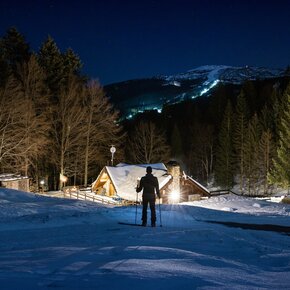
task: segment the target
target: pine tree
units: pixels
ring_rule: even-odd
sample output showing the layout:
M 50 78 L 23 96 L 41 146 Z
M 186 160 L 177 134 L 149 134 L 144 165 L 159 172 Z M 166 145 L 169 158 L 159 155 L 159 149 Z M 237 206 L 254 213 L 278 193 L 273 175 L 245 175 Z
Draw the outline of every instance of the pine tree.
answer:
M 17 65 L 21 64 L 28 61 L 30 57 L 30 49 L 29 44 L 25 40 L 24 36 L 18 32 L 18 30 L 14 27 L 8 29 L 6 33 L 0 40 L 0 86 L 4 86 L 9 76 L 16 71 Z
M 64 69 L 64 73 L 67 77 L 70 73 L 74 74 L 79 75 L 82 67 L 82 64 L 80 59 L 74 52 L 71 48 L 70 48 L 66 50 L 66 52 L 62 55 L 63 59 Z
M 258 162 L 259 156 L 259 146 L 261 131 L 257 114 L 254 114 L 249 123 L 247 130 L 247 134 L 245 144 L 245 171 L 246 183 L 248 194 L 256 195 L 258 192 L 259 170 L 259 166 Z
M 174 125 L 171 136 L 170 140 L 171 146 L 172 156 L 173 158 L 179 160 L 177 159 L 181 158 L 183 150 L 182 149 L 182 142 L 180 132 L 177 125 L 178 124 L 174 124 Z
M 3 88 L 5 85 L 9 76 L 9 67 L 5 59 L 4 52 L 2 48 L 1 47 L 1 38 L 0 41 L 0 88 Z
M 28 61 L 31 55 L 29 45 L 25 40 L 24 36 L 18 32 L 18 30 L 14 27 L 7 29 L 6 35 L 1 39 L 0 44 L 0 50 L 4 53 L 4 57 L 8 64 L 10 66 L 14 69 L 16 69 L 16 65 Z
M 271 159 L 273 155 L 272 134 L 269 128 L 265 131 L 263 131 L 260 139 L 259 146 L 258 162 L 260 169 L 260 181 L 262 182 L 263 186 L 263 194 L 268 194 L 269 188 L 268 176 L 270 171 L 271 165 L 272 164 Z
M 271 96 L 269 105 L 267 108 L 267 118 L 270 119 L 270 128 L 272 132 L 273 136 L 273 141 L 274 143 L 278 142 L 279 136 L 279 130 L 280 116 L 280 112 L 283 111 L 282 100 L 283 99 L 282 92 L 279 90 L 277 86 L 276 86 L 273 91 L 273 92 Z
M 49 36 L 46 41 L 42 45 L 38 54 L 38 60 L 40 65 L 44 70 L 47 76 L 46 81 L 47 84 L 52 93 L 54 98 L 56 98 L 60 92 L 62 87 L 65 85 L 65 80 L 64 69 L 65 71 L 64 61 L 63 57 L 53 38 Z
M 232 107 L 230 101 L 228 101 L 225 111 L 219 134 L 218 141 L 218 145 L 216 154 L 216 158 L 215 177 L 216 183 L 222 186 L 226 186 L 227 189 L 231 188 L 233 184 L 233 147 L 232 140 L 233 114 Z
M 257 109 L 259 100 L 258 95 L 258 93 L 256 89 L 255 84 L 253 81 L 246 81 L 243 85 L 242 89 L 244 93 L 244 95 L 246 99 L 249 110 L 253 110 L 249 112 L 251 114 L 249 115 L 254 115 Z
M 280 186 L 289 190 L 290 184 L 290 84 L 289 84 L 284 94 L 284 109 L 280 115 L 280 125 L 279 138 L 277 152 L 277 157 L 273 161 L 273 169 L 270 174 L 269 177 L 270 182 L 278 184 Z
M 240 189 L 241 193 L 245 192 L 244 191 L 245 165 L 245 158 L 244 156 L 245 152 L 245 148 L 246 130 L 249 116 L 249 114 L 243 90 L 237 98 L 237 103 L 235 112 L 234 129 L 233 138 L 233 142 L 235 153 L 235 162 L 237 165 L 238 169 Z

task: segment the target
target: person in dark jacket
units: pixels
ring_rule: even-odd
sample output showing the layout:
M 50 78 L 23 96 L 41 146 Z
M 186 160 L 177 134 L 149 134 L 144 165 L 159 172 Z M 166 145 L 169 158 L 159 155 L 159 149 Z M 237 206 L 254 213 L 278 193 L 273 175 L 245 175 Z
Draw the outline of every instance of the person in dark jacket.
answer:
M 136 190 L 138 192 L 142 191 L 143 189 L 142 201 L 143 205 L 142 216 L 142 226 L 146 226 L 147 224 L 147 210 L 148 204 L 149 202 L 151 213 L 151 226 L 154 227 L 156 226 L 156 213 L 155 206 L 156 194 L 160 199 L 159 185 L 157 177 L 153 176 L 152 173 L 152 167 L 148 166 L 146 169 L 147 174 L 141 178 L 140 182 Z

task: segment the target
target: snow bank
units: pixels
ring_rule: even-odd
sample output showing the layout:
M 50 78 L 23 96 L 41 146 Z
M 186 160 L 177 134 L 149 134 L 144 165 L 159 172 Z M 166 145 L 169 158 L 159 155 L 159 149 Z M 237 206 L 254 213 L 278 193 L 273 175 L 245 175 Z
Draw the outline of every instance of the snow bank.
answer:
M 221 196 L 197 202 L 177 205 L 162 205 L 157 208 L 157 228 L 118 225 L 118 221 L 140 222 L 142 206 L 134 207 L 120 207 L 106 206 L 90 202 L 48 197 L 39 197 L 32 194 L 0 188 L 0 271 L 1 289 L 9 290 L 16 289 L 26 290 L 35 289 L 117 289 L 121 290 L 134 289 L 145 290 L 157 288 L 161 290 L 190 289 L 289 289 L 290 281 L 290 238 L 289 233 L 231 227 L 222 222 L 214 223 L 210 221 L 233 221 L 237 224 L 246 220 L 248 224 L 266 223 L 274 225 L 284 224 L 289 226 L 289 213 L 290 205 L 276 204 L 261 200 L 239 197 L 233 195 Z M 163 227 L 159 227 L 161 214 Z
M 200 207 L 224 211 L 240 213 L 244 213 L 254 215 L 267 215 L 272 214 L 284 216 L 290 216 L 290 207 L 284 204 L 279 203 L 279 204 L 271 202 L 270 203 L 270 199 L 266 200 L 267 199 L 245 197 L 232 194 L 227 195 L 212 197 L 204 200 L 192 202 L 183 203 L 187 205 Z

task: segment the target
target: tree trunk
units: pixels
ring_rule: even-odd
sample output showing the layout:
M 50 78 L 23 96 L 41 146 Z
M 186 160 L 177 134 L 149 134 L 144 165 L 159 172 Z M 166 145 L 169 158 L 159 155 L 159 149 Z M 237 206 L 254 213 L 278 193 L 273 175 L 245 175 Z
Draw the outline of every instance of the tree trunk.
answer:
M 85 153 L 85 162 L 84 167 L 85 165 L 84 172 L 84 186 L 87 187 L 88 173 L 88 169 L 89 155 L 89 151 L 90 135 L 92 119 L 92 113 L 93 111 L 90 107 L 89 118 L 86 138 Z
M 64 174 L 64 152 L 62 148 L 61 152 L 60 161 L 60 173 L 61 175 L 59 176 L 63 176 Z M 63 188 L 64 184 L 65 183 L 61 180 L 63 179 L 59 179 L 59 190 L 61 190 Z M 62 147 L 63 149 L 63 146 Z

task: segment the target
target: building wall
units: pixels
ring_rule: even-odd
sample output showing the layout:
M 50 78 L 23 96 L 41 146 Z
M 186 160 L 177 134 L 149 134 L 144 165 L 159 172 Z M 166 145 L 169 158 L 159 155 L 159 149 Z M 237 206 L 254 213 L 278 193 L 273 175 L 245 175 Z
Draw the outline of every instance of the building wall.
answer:
M 28 179 L 23 179 L 7 181 L 2 181 L 3 186 L 5 186 L 7 188 L 18 190 L 24 191 L 26 192 L 30 192 L 29 187 L 29 179 L 27 178 Z
M 200 197 L 204 196 L 208 196 L 209 194 L 204 189 L 200 187 L 192 181 L 189 179 L 182 179 L 181 182 L 182 193 L 184 196 L 184 197 L 188 199 L 189 196 L 193 195 L 197 196 L 198 194 Z

